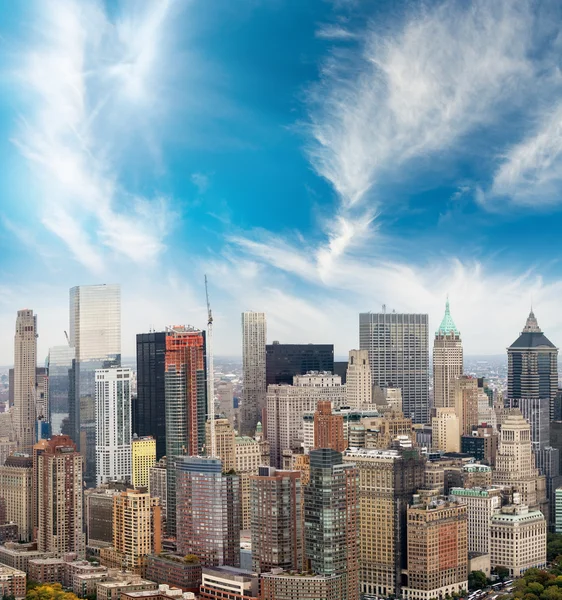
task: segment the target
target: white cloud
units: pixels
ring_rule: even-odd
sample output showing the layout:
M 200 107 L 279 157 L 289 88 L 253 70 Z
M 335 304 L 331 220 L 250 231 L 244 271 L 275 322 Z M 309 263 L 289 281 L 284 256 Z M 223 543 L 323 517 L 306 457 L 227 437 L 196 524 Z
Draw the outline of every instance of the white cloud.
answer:
M 314 33 L 317 38 L 331 40 L 341 40 L 345 41 L 355 39 L 357 38 L 357 35 L 348 29 L 345 28 L 340 25 L 333 25 L 325 24 Z
M 191 176 L 191 182 L 195 185 L 200 195 L 206 192 L 209 186 L 209 179 L 208 175 L 201 173 L 193 173 Z

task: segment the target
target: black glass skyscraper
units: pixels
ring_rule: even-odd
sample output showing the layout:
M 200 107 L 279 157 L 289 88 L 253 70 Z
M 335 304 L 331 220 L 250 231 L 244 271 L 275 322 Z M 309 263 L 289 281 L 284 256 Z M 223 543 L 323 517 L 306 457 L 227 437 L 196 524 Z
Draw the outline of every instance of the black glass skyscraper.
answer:
M 294 375 L 303 375 L 311 371 L 334 371 L 334 349 L 333 344 L 282 344 L 275 342 L 266 346 L 266 384 L 292 384 Z
M 148 333 L 137 334 L 137 397 L 133 409 L 133 432 L 141 436 L 151 435 L 155 438 L 157 460 L 166 455 L 165 391 L 165 374 L 166 332 L 152 332 Z

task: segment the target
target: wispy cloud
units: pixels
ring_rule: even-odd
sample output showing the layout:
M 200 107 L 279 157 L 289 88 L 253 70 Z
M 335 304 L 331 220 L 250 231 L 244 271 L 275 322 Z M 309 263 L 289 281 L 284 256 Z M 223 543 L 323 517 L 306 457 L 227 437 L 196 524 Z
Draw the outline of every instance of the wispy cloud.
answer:
M 170 3 L 166 0 L 140 5 L 132 3 L 113 22 L 104 11 L 102 3 L 94 0 L 47 0 L 37 4 L 37 20 L 34 31 L 16 78 L 23 99 L 21 120 L 14 142 L 39 180 L 42 193 L 39 212 L 45 226 L 63 240 L 77 260 L 93 271 L 102 272 L 106 254 L 113 253 L 141 263 L 153 262 L 162 251 L 170 220 L 170 210 L 165 198 L 145 198 L 129 190 L 120 177 L 122 168 L 136 155 L 126 142 L 138 136 L 142 140 L 147 118 L 161 100 L 158 94 L 162 65 L 162 51 Z
M 200 195 L 206 192 L 209 186 L 209 178 L 207 174 L 201 173 L 193 173 L 191 176 L 191 182 L 195 185 Z
M 331 40 L 350 40 L 358 38 L 357 34 L 339 25 L 325 24 L 318 29 L 315 33 L 316 38 Z

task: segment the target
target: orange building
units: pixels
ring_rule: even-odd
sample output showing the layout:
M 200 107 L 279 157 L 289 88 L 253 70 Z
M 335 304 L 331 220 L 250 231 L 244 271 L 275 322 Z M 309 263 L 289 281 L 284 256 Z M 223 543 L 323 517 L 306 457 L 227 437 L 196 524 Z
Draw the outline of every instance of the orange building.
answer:
M 336 415 L 332 414 L 331 402 L 327 400 L 318 401 L 316 412 L 314 414 L 314 449 L 323 448 L 330 448 L 338 452 L 342 452 L 347 448 L 347 444 L 344 438 L 343 419 L 343 415 Z

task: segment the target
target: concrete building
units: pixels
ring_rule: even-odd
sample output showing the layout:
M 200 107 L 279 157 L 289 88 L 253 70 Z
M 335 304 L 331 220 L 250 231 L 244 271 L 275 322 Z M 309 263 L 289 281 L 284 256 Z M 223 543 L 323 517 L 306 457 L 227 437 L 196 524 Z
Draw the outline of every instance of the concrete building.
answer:
M 497 451 L 499 440 L 499 436 L 492 426 L 488 425 L 480 425 L 469 434 L 461 437 L 461 453 L 470 454 L 476 460 L 480 462 L 495 467 Z
M 266 351 L 267 329 L 265 312 L 242 312 L 243 366 L 243 394 L 241 410 L 241 431 L 245 434 L 253 435 L 257 422 L 262 420 L 262 411 L 265 407 L 266 401 Z
M 373 384 L 382 387 L 387 386 L 400 388 L 402 392 L 403 413 L 415 423 L 427 423 L 429 419 L 429 359 L 428 314 L 400 314 L 383 310 L 383 313 L 360 313 L 359 318 L 360 349 L 368 351 Z
M 470 463 L 462 466 L 462 476 L 463 488 L 487 488 L 491 486 L 493 477 L 492 473 L 492 469 L 490 466 L 482 464 Z
M 167 462 L 166 457 L 162 457 L 154 466 L 149 469 L 149 491 L 151 496 L 160 499 L 160 503 L 163 519 L 167 520 Z
M 19 451 L 30 454 L 36 438 L 35 432 L 37 419 L 36 404 L 36 391 L 37 381 L 36 377 L 37 355 L 37 317 L 32 310 L 24 309 L 17 312 L 14 342 L 14 419 Z
M 402 578 L 402 570 L 406 569 L 406 515 L 407 507 L 412 501 L 414 493 L 424 484 L 425 466 L 426 460 L 415 450 L 349 449 L 344 456 L 344 461 L 355 464 L 360 474 L 359 487 L 360 511 L 360 591 L 364 594 L 371 594 L 384 597 L 401 594 Z
M 252 570 L 258 573 L 269 571 L 274 568 L 299 571 L 303 569 L 303 535 L 302 490 L 300 473 L 296 471 L 285 471 L 277 470 L 273 467 L 261 466 L 258 475 L 250 476 L 251 506 Z
M 221 459 L 223 471 L 227 472 L 235 469 L 236 461 L 236 455 L 235 432 L 231 424 L 228 419 L 215 419 L 215 432 L 216 456 Z M 210 440 L 210 421 L 206 422 L 206 439 Z
M 520 577 L 528 568 L 546 568 L 546 544 L 547 530 L 545 516 L 539 511 L 531 511 L 524 505 L 511 505 L 503 508 L 497 513 L 492 516 L 490 530 L 490 552 L 492 568 L 502 566 L 508 569 L 511 577 Z
M 103 486 L 98 488 L 84 490 L 86 529 L 87 536 L 86 541 L 89 548 L 110 547 L 113 542 L 113 514 L 114 496 L 119 495 L 123 490 L 116 487 Z
M 31 541 L 33 529 L 32 515 L 33 479 L 33 460 L 30 455 L 22 454 L 13 454 L 6 459 L 5 464 L 0 465 L 0 490 L 6 502 L 6 520 L 18 524 L 20 542 Z
M 148 579 L 160 583 L 164 582 L 179 588 L 186 592 L 198 593 L 201 582 L 202 568 L 200 563 L 195 556 L 183 557 L 172 554 L 161 553 L 148 555 L 145 560 L 145 574 Z
M 9 542 L 0 547 L 0 564 L 6 565 L 12 568 L 26 572 L 28 571 L 28 567 L 29 561 L 35 559 L 52 557 L 52 554 L 38 551 L 36 543 L 19 543 Z
M 220 415 L 228 420 L 233 428 L 238 428 L 237 419 L 237 411 L 234 407 L 234 384 L 230 381 L 219 381 L 216 386 L 216 392 L 219 403 L 219 411 Z M 265 397 L 265 388 L 263 393 Z
M 248 436 L 237 436 L 235 439 L 235 470 L 240 480 L 241 530 L 249 530 L 251 525 L 250 479 L 251 475 L 258 475 L 258 470 L 261 465 L 266 466 L 269 462 L 269 453 L 265 462 L 262 454 L 260 442 Z
M 557 488 L 555 491 L 555 533 L 559 534 L 562 533 L 562 488 Z
M 463 372 L 463 350 L 461 336 L 450 314 L 449 303 L 447 298 L 444 317 L 435 335 L 433 350 L 433 405 L 435 409 L 454 407 L 454 382 L 456 378 L 461 376 Z
M 109 369 L 97 369 L 95 373 L 96 395 L 96 480 L 98 486 L 113 481 L 130 481 L 131 475 L 131 441 L 132 437 L 131 420 L 131 372 L 129 368 L 116 367 Z
M 347 444 L 344 438 L 343 419 L 343 415 L 333 414 L 332 411 L 331 401 L 319 401 L 317 405 L 317 409 L 314 414 L 314 449 L 321 448 L 330 448 L 338 452 L 342 452 L 347 448 Z
M 467 506 L 468 530 L 468 551 L 474 553 L 489 554 L 490 550 L 490 529 L 491 519 L 493 515 L 501 506 L 502 499 L 501 494 L 501 488 L 493 487 L 488 488 L 473 488 L 469 489 L 459 488 L 452 488 L 450 491 L 451 498 L 456 501 Z
M 11 440 L 7 435 L 6 437 L 0 437 L 0 466 L 3 465 L 8 457 L 9 456 L 17 451 L 17 443 L 15 440 Z M 0 413 L 1 415 L 6 413 Z
M 65 561 L 61 558 L 42 558 L 29 560 L 27 573 L 31 581 L 43 583 L 60 583 L 62 586 L 64 579 L 64 569 Z
M 0 565 L 0 595 L 4 597 L 9 597 L 13 596 L 16 600 L 23 600 L 26 596 L 26 573 L 5 565 Z
M 257 574 L 239 569 L 226 566 L 210 568 L 204 567 L 202 575 L 202 581 L 199 598 L 202 600 L 258 600 L 259 596 L 259 579 Z
M 275 571 L 270 573 L 265 573 L 260 576 L 261 590 L 260 600 L 341 600 L 342 575 L 309 575 Z
M 346 378 L 346 405 L 355 409 L 369 408 L 372 404 L 373 398 L 372 392 L 373 388 L 371 370 L 369 360 L 369 355 L 367 350 L 350 350 Z
M 121 594 L 126 594 L 132 592 L 141 591 L 158 590 L 158 584 L 154 582 L 142 579 L 139 575 L 128 573 L 116 573 L 114 577 L 107 581 L 99 582 L 96 587 L 96 592 L 97 600 L 121 600 Z
M 474 377 L 466 375 L 462 375 L 453 380 L 453 391 L 455 412 L 459 418 L 461 435 L 467 435 L 471 433 L 473 429 L 478 426 L 479 405 L 478 400 L 479 396 L 478 379 Z
M 391 411 L 403 413 L 402 394 L 400 388 L 385 386 L 381 387 L 376 385 L 373 390 L 373 408 L 382 414 Z
M 240 493 L 238 476 L 223 472 L 221 461 L 217 458 L 192 456 L 180 458 L 177 462 L 177 551 L 182 554 L 194 554 L 199 557 L 203 566 L 239 566 L 240 554 Z
M 436 415 L 432 419 L 432 445 L 434 449 L 442 450 L 446 452 L 460 452 L 460 421 L 454 408 L 435 408 Z
M 82 557 L 85 552 L 85 540 L 83 530 L 83 458 L 69 436 L 54 436 L 49 440 L 42 440 L 33 447 L 33 483 L 36 500 L 33 520 L 37 530 L 37 546 L 40 551 L 53 553 L 57 557 L 73 552 Z
M 549 446 L 550 440 L 550 418 L 549 414 L 550 406 L 549 398 L 529 398 L 511 399 L 507 398 L 504 402 L 505 407 L 513 409 L 516 408 L 520 410 L 524 418 L 529 422 L 531 435 L 531 443 L 532 449 L 535 454 Z
M 156 465 L 156 439 L 151 436 L 147 436 L 139 437 L 134 433 L 131 443 L 131 484 L 134 489 L 141 487 L 146 488 L 150 491 L 150 469 Z
M 420 600 L 441 599 L 468 589 L 467 511 L 467 506 L 437 499 L 426 504 L 415 504 L 407 509 L 408 583 L 403 590 L 405 598 Z

